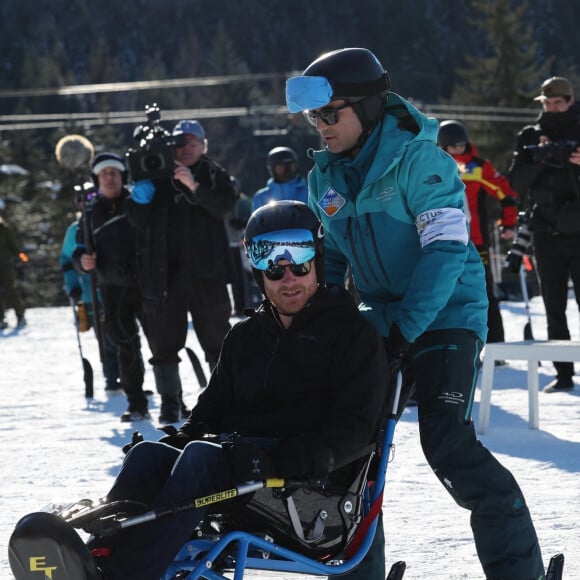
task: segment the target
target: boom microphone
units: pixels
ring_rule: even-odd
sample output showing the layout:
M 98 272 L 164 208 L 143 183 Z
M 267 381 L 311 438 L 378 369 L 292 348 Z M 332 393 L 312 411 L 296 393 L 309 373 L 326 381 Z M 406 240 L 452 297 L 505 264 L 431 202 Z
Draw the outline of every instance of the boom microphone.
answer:
M 57 144 L 55 150 L 55 155 L 58 162 L 63 168 L 72 171 L 87 168 L 92 160 L 94 153 L 94 147 L 90 140 L 81 135 L 75 134 L 71 134 L 60 139 Z

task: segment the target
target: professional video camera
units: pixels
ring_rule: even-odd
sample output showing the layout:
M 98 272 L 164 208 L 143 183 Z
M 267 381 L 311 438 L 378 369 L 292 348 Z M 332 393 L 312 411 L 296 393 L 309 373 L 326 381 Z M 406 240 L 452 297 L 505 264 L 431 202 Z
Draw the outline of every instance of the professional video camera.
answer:
M 530 145 L 525 146 L 522 148 L 530 153 L 534 161 L 549 161 L 561 163 L 566 162 L 579 145 L 579 142 L 575 140 L 563 140 L 559 141 L 549 141 L 544 144 Z
M 139 150 L 131 149 L 126 154 L 129 171 L 132 181 L 137 181 L 145 179 L 152 179 L 169 178 L 173 175 L 174 167 L 174 148 L 183 142 L 183 135 L 173 136 L 159 124 L 161 115 L 159 106 L 155 103 L 150 106 L 146 104 L 145 111 L 147 122 L 134 128 L 133 137 L 139 142 Z
M 519 272 L 524 255 L 528 253 L 529 248 L 532 242 L 532 233 L 529 228 L 530 215 L 529 211 L 518 212 L 518 218 L 516 234 L 512 247 L 507 253 L 506 258 L 503 264 L 503 267 L 510 270 L 515 273 Z

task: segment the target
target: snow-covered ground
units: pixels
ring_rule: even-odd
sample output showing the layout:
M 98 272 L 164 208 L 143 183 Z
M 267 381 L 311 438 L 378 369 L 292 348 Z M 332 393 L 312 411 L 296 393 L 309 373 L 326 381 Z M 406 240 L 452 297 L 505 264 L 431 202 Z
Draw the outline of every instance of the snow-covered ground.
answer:
M 153 421 L 133 425 L 121 423 L 118 418 L 125 409 L 124 396 L 106 397 L 93 333 L 82 335 L 84 353 L 95 369 L 95 400 L 85 400 L 81 365 L 70 308 L 38 308 L 27 311 L 28 328 L 16 333 L 9 329 L 0 334 L 0 456 L 2 475 L 0 489 L 0 578 L 12 578 L 7 559 L 7 541 L 18 518 L 53 501 L 66 502 L 86 497 L 97 498 L 107 493 L 123 459 L 122 447 L 137 426 L 147 439 L 157 439 L 158 395 L 151 397 Z M 480 438 L 515 475 L 524 491 L 534 519 L 546 561 L 559 550 L 566 554 L 565 578 L 580 579 L 580 413 L 580 376 L 575 391 L 568 394 L 540 394 L 540 430 L 528 429 L 525 363 L 515 361 L 496 370 L 489 433 Z M 468 513 L 455 505 L 427 466 L 419 446 L 416 409 L 407 409 L 396 430 L 396 453 L 390 465 L 384 503 L 387 562 L 407 561 L 406 578 L 425 580 L 475 579 L 483 577 L 471 536 Z M 502 303 L 507 340 L 522 340 L 526 316 L 522 303 Z M 200 390 L 184 351 L 181 367 L 186 404 L 193 405 Z M 545 318 L 540 297 L 531 299 L 532 325 L 535 338 L 546 338 Z M 577 307 L 571 298 L 568 310 L 573 338 L 579 339 Z M 540 369 L 540 386 L 546 384 L 554 372 L 551 363 L 543 363 Z M 195 336 L 191 330 L 188 343 L 204 360 Z M 145 387 L 155 391 L 151 367 L 147 368 Z M 248 577 L 287 577 L 260 573 Z M 143 348 L 146 359 L 150 355 L 147 346 Z M 10 310 L 9 323 L 15 323 Z M 477 420 L 478 403 L 473 410 Z

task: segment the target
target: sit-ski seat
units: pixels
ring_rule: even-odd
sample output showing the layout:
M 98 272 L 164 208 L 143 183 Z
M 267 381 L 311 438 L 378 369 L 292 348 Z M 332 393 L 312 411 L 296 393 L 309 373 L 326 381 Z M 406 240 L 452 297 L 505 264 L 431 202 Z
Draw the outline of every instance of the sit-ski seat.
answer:
M 167 571 L 162 580 L 195 580 L 199 578 L 210 580 L 230 580 L 224 573 L 233 571 L 233 580 L 242 580 L 246 569 L 252 569 L 331 576 L 345 574 L 358 566 L 368 552 L 373 540 L 381 507 L 388 463 L 392 448 L 401 388 L 400 374 L 377 447 L 378 453 L 371 452 L 365 459 L 357 462 L 356 475 L 346 492 L 336 495 L 330 487 L 315 485 L 299 485 L 281 480 L 281 486 L 265 484 L 234 518 L 214 514 L 214 518 L 207 518 L 195 537 L 184 545 Z M 405 562 L 397 562 L 391 569 L 387 580 L 398 580 L 404 576 Z M 240 528 L 232 531 L 232 525 Z

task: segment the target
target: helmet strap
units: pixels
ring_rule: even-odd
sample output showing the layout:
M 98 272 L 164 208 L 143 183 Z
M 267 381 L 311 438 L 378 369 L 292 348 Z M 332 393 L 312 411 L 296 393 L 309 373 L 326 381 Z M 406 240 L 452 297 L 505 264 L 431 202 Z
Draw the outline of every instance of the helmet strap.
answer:
M 359 138 L 353 147 L 342 153 L 348 156 L 353 152 L 361 149 L 365 143 L 373 129 L 380 123 L 384 116 L 385 112 L 385 105 L 387 101 L 386 96 L 380 95 L 371 95 L 359 101 L 351 103 L 353 109 L 360 121 L 363 129 Z

